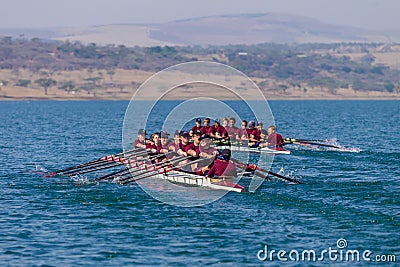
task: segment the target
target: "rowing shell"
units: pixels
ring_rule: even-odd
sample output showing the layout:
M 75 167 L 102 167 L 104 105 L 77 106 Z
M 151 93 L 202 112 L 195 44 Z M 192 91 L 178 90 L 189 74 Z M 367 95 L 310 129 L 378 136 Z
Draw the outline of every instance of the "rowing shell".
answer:
M 161 174 L 159 173 L 152 177 L 170 181 L 175 183 L 205 187 L 213 189 L 229 191 L 238 192 L 244 192 L 245 188 L 238 184 L 221 179 L 217 179 L 201 176 L 194 174 L 177 171 L 172 171 L 165 173 Z
M 278 154 L 284 154 L 289 155 L 291 152 L 288 150 L 284 149 L 280 150 L 272 149 L 265 147 L 261 148 L 259 147 L 255 148 L 244 146 L 215 146 L 215 148 L 222 149 L 229 149 L 232 151 L 246 152 L 255 153 L 259 153 Z

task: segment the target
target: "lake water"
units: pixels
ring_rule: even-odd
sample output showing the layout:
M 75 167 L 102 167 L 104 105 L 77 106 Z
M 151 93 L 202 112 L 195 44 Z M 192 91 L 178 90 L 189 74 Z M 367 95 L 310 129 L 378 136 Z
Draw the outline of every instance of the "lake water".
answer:
M 283 264 L 277 257 L 277 251 L 286 250 L 287 266 L 302 265 L 348 264 L 339 254 L 353 249 L 360 252 L 360 265 L 370 265 L 361 255 L 366 251 L 370 260 L 388 259 L 390 255 L 395 255 L 398 264 L 400 257 L 400 159 L 399 143 L 400 101 L 269 101 L 280 134 L 290 137 L 324 139 L 337 138 L 340 144 L 361 151 L 357 153 L 310 149 L 292 146 L 292 155 L 275 156 L 271 170 L 302 179 L 303 185 L 292 185 L 279 181 L 265 182 L 253 193 L 230 193 L 208 205 L 187 208 L 168 205 L 154 199 L 135 184 L 123 186 L 108 182 L 87 184 L 65 177 L 44 178 L 33 170 L 44 168 L 51 171 L 92 160 L 108 154 L 120 152 L 122 148 L 122 126 L 128 101 L 57 102 L 53 101 L 13 102 L 0 102 L 0 150 L 2 157 L 0 168 L 1 209 L 0 214 L 0 266 L 205 266 L 258 266 Z M 303 250 L 314 250 L 317 254 L 316 261 L 300 261 Z M 324 261 L 319 261 L 322 250 L 338 250 L 337 257 L 323 253 Z M 266 246 L 269 253 L 275 249 L 274 259 L 264 258 Z M 299 262 L 289 259 L 289 255 L 296 258 L 296 251 L 300 253 Z

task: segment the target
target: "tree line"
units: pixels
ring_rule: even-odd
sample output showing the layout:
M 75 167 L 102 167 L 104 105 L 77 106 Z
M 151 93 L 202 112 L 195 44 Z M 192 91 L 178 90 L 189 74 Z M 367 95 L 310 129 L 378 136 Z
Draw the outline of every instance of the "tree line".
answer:
M 366 44 L 354 43 L 320 44 L 272 44 L 212 46 L 207 47 L 195 46 L 183 46 L 127 47 L 123 45 L 113 45 L 99 46 L 93 43 L 89 44 L 68 41 L 62 42 L 41 40 L 37 38 L 31 39 L 13 39 L 9 37 L 2 37 L 0 41 L 0 69 L 25 69 L 39 73 L 44 70 L 48 72 L 80 70 L 84 69 L 99 70 L 105 70 L 112 80 L 114 69 L 123 69 L 130 70 L 135 69 L 156 72 L 175 64 L 205 59 L 226 64 L 238 69 L 251 77 L 266 79 L 258 83 L 260 87 L 269 88 L 268 78 L 281 82 L 277 89 L 284 92 L 289 86 L 301 88 L 306 87 L 315 87 L 326 88 L 333 93 L 339 88 L 351 88 L 355 90 L 396 92 L 400 92 L 400 71 L 385 65 L 375 63 L 375 58 L 371 52 L 385 45 L 377 43 Z M 47 77 L 33 82 L 44 88 L 55 85 L 55 81 Z M 365 54 L 358 60 L 353 60 L 349 57 L 337 53 L 338 50 L 351 53 L 355 52 Z M 18 86 L 27 86 L 32 82 L 28 80 L 18 80 Z M 70 84 L 59 85 L 66 90 L 72 89 Z M 96 84 L 96 81 L 85 81 L 88 86 Z

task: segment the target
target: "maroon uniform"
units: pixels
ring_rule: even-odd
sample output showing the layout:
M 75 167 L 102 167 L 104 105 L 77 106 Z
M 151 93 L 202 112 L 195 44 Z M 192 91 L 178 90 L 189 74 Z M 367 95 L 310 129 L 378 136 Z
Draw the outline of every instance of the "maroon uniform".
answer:
M 227 132 L 223 126 L 213 126 L 212 128 L 212 132 L 215 136 L 216 133 L 219 133 L 221 137 L 226 137 L 227 135 L 228 137 Z
M 198 126 L 200 127 L 196 126 L 193 126 L 191 129 L 192 132 L 200 131 L 201 133 L 201 129 L 204 127 L 202 126 Z
M 224 160 L 218 159 L 217 158 L 214 162 L 213 166 L 211 168 L 208 173 L 208 177 L 221 176 L 237 176 L 237 173 L 235 165 L 232 162 Z
M 255 128 L 251 129 L 247 128 L 249 129 L 246 129 L 248 137 L 249 139 L 252 134 L 255 138 L 257 135 L 257 129 Z
M 170 150 L 168 149 L 172 146 L 175 146 L 175 143 L 171 141 L 172 142 L 168 142 L 166 145 L 162 145 L 158 146 L 158 153 L 160 153 L 160 150 L 164 149 L 165 150 Z
M 237 133 L 240 139 L 244 134 L 247 138 L 248 137 L 247 133 L 247 129 L 243 129 L 241 128 L 237 130 Z
M 200 130 L 201 134 L 204 135 L 209 135 L 211 134 L 213 129 L 212 128 L 214 127 L 210 126 L 203 126 Z
M 229 137 L 233 139 L 237 138 L 236 137 L 237 131 L 238 133 L 238 128 L 236 127 L 232 127 L 229 126 L 225 127 L 225 128 L 227 132 Z
M 137 138 L 134 142 L 134 147 L 137 148 L 138 146 L 136 145 L 146 145 L 146 141 L 141 141 L 138 139 Z
M 190 150 L 195 150 L 195 147 L 193 143 L 189 143 L 185 145 L 183 144 L 179 144 L 179 149 L 180 149 L 184 152 L 186 152 Z
M 259 142 L 262 138 L 261 137 L 261 130 L 257 129 L 256 135 L 255 137 Z
M 271 148 L 278 148 L 282 147 L 284 142 L 282 136 L 279 134 L 275 132 L 274 132 L 269 135 L 268 135 L 267 139 L 268 147 Z
M 160 142 L 158 145 L 157 145 L 153 143 L 150 143 L 146 145 L 146 149 L 152 149 L 150 150 L 154 149 L 158 152 L 161 148 L 162 146 Z
M 213 154 L 217 151 L 218 151 L 217 149 L 213 147 L 205 148 L 204 148 L 200 146 L 199 146 L 197 147 L 196 148 L 196 156 L 200 156 L 198 155 L 202 152 L 208 153 L 206 154 L 211 155 Z

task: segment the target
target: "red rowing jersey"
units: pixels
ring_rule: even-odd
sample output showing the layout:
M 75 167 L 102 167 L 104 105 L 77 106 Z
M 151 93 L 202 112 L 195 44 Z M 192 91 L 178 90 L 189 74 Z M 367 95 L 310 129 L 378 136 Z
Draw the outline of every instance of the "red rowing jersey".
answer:
M 162 145 L 158 147 L 158 152 L 160 153 L 161 148 L 162 149 L 169 150 L 171 146 L 174 146 L 175 144 L 175 143 L 171 141 L 169 142 L 165 145 Z
M 153 143 L 149 143 L 146 145 L 146 149 L 154 149 L 158 152 L 162 147 L 161 143 L 160 143 L 157 145 Z
M 237 172 L 234 163 L 233 163 L 229 161 L 218 159 L 217 158 L 214 162 L 213 166 L 211 168 L 208 173 L 208 177 L 221 176 L 237 176 Z
M 197 147 L 196 148 L 196 154 L 198 157 L 200 153 L 203 152 L 209 155 L 212 155 L 219 150 L 215 149 L 217 148 L 212 147 L 206 148 L 199 146 Z
M 201 128 L 202 130 L 203 126 L 197 127 L 199 126 L 197 126 L 196 125 L 192 127 L 191 130 L 192 132 L 199 131 L 201 132 Z
M 134 147 L 137 148 L 138 148 L 138 145 L 146 145 L 146 141 L 141 141 L 138 139 L 137 138 L 134 142 Z
M 203 126 L 200 131 L 204 136 L 206 134 L 209 135 L 212 133 L 212 126 Z
M 255 128 L 251 129 L 250 128 L 246 129 L 248 137 L 249 139 L 251 135 L 253 135 L 255 139 L 257 135 L 257 129 Z
M 219 133 L 221 137 L 225 137 L 228 136 L 227 133 L 226 129 L 222 126 L 216 126 L 218 127 L 213 126 L 212 129 L 211 133 L 212 132 L 215 136 L 216 133 Z
M 195 150 L 195 147 L 193 143 L 191 142 L 185 145 L 183 144 L 179 144 L 179 149 L 180 149 L 184 152 L 186 152 L 192 149 L 193 150 Z
M 248 138 L 247 131 L 247 129 L 243 129 L 241 128 L 237 130 L 237 136 L 238 134 L 239 138 L 242 138 L 243 134 L 246 138 Z
M 268 135 L 267 139 L 268 147 L 271 148 L 275 148 L 282 147 L 284 142 L 282 136 L 279 134 L 275 132 L 274 132 L 269 135 Z
M 235 139 L 236 137 L 237 131 L 238 133 L 238 129 L 237 127 L 233 127 L 227 126 L 226 128 L 225 126 L 226 132 L 227 130 L 228 135 L 231 139 Z

